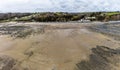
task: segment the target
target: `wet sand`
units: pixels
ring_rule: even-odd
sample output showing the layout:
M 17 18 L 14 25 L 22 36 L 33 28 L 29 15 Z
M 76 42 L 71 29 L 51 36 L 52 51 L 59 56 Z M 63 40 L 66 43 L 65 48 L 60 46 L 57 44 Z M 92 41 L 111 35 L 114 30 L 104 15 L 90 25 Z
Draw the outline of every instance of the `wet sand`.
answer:
M 35 27 L 39 25 L 48 25 L 44 28 L 44 32 L 39 34 L 34 35 L 30 35 L 30 36 L 23 39 L 24 38 L 16 38 L 12 37 L 9 35 L 1 35 L 0 38 L 0 51 L 1 55 L 5 55 L 9 56 L 13 58 L 18 61 L 14 67 L 15 68 L 18 70 L 57 70 L 74 70 L 76 66 L 77 63 L 83 60 L 89 60 L 89 55 L 93 53 L 92 52 L 91 49 L 96 47 L 98 45 L 102 46 L 106 46 L 110 48 L 116 48 L 120 47 L 120 42 L 115 40 L 112 38 L 102 34 L 101 33 L 93 32 L 86 28 L 86 26 L 90 26 L 93 24 L 87 24 L 89 25 L 83 24 L 69 24 L 65 23 L 61 24 L 49 24 L 51 23 L 45 24 L 41 23 L 37 24 L 31 23 L 25 23 L 23 24 L 20 23 L 16 24 L 11 24 L 14 25 L 23 25 Z M 10 23 L 8 24 L 11 25 Z

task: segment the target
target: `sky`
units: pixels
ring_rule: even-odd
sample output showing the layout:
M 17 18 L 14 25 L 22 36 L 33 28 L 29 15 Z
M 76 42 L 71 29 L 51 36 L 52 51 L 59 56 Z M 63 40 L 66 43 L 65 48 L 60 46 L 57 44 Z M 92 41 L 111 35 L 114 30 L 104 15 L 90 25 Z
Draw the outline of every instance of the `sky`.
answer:
M 120 1 L 118 0 L 0 0 L 0 12 L 87 12 L 102 11 L 120 11 Z

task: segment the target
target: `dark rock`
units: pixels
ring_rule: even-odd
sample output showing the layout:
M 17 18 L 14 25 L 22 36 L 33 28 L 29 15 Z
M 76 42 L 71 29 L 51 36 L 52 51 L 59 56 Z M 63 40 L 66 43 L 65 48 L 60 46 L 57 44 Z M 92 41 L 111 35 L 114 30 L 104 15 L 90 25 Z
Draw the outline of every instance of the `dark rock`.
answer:
M 0 56 L 0 70 L 11 70 L 16 63 L 16 62 L 13 58 L 6 56 Z
M 84 61 L 86 60 L 79 62 L 81 63 L 77 63 L 76 66 L 79 67 L 75 70 L 117 70 L 112 67 L 117 66 L 118 63 L 120 63 L 120 50 L 118 49 L 111 49 L 107 47 L 103 46 L 97 46 L 97 47 L 92 49 L 93 54 L 90 55 L 90 57 L 89 61 Z M 110 66 L 111 65 L 113 66 Z

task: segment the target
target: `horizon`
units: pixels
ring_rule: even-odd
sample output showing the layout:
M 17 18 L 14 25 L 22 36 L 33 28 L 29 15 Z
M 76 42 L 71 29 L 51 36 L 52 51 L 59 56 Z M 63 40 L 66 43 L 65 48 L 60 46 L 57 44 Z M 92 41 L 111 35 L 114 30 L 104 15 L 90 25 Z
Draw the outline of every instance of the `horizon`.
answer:
M 88 11 L 84 12 L 60 12 L 62 11 L 58 12 L 60 11 L 56 12 L 48 12 L 44 11 L 46 12 L 0 12 L 0 13 L 4 13 L 2 14 L 7 13 L 93 13 L 102 12 L 100 13 L 104 12 L 102 13 L 107 12 L 105 13 L 110 12 L 120 12 L 120 11 L 96 11 L 86 12 Z

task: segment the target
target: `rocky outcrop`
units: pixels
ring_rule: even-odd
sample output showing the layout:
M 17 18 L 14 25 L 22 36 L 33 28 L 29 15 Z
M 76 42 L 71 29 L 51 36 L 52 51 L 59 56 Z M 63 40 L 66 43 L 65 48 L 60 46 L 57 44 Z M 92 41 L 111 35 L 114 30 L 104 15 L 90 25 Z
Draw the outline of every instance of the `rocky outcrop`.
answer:
M 33 35 L 37 34 L 44 33 L 44 29 L 48 26 L 46 25 L 32 26 L 23 26 L 23 25 L 21 26 L 17 25 L 19 26 L 14 26 L 8 25 L 10 26 L 1 26 L 0 29 L 0 35 L 10 35 L 11 37 L 18 38 L 25 38 L 31 35 Z
M 77 69 L 75 70 L 119 70 L 120 68 L 120 49 L 111 49 L 107 47 L 103 46 L 97 46 L 97 47 L 92 49 L 93 54 L 91 54 L 89 60 L 87 61 L 82 61 L 79 63 L 75 65 L 77 65 Z
M 113 15 L 109 17 L 109 21 L 110 20 L 113 21 L 111 20 L 115 21 L 120 20 L 120 14 L 115 14 L 117 15 Z
M 13 67 L 16 63 L 16 61 L 12 58 L 8 56 L 0 56 L 0 70 L 12 70 Z
M 89 27 L 90 30 L 101 33 L 105 35 L 110 36 L 116 40 L 120 40 L 120 23 L 118 22 L 119 23 L 115 22 L 117 23 L 112 23 L 108 24 L 110 23 L 107 24 L 95 25 Z

